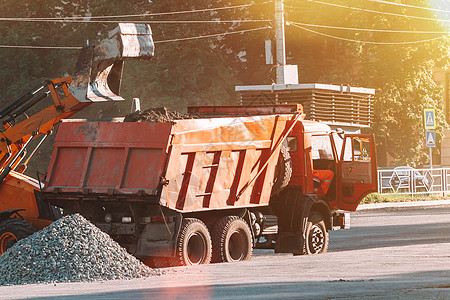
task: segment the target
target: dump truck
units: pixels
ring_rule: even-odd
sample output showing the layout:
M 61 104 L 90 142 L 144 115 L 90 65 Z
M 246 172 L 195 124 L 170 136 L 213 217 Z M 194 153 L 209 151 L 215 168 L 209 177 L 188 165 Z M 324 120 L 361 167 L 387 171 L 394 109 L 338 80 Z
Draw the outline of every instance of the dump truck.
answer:
M 91 122 L 80 120 L 63 120 L 58 128 L 48 172 L 42 180 L 42 190 L 37 193 L 40 200 L 63 209 L 65 213 L 80 213 L 112 237 L 134 255 L 155 266 L 172 265 L 189 265 L 246 260 L 250 258 L 254 247 L 272 248 L 278 253 L 317 254 L 326 252 L 329 244 L 328 231 L 349 226 L 349 211 L 354 211 L 364 196 L 377 190 L 376 161 L 374 136 L 362 134 L 346 134 L 341 130 L 333 130 L 324 123 L 305 120 L 301 105 L 265 105 L 259 106 L 194 106 L 187 109 L 194 118 L 153 123 L 149 122 Z M 333 174 L 327 183 L 319 182 L 315 175 L 320 170 Z
M 39 183 L 36 179 L 23 174 L 33 156 L 60 120 L 68 118 L 95 102 L 124 100 L 119 94 L 124 60 L 137 59 L 148 59 L 152 57 L 154 51 L 150 27 L 144 24 L 120 23 L 118 27 L 111 32 L 109 36 L 97 45 L 88 46 L 81 49 L 74 75 L 69 77 L 47 80 L 41 85 L 24 94 L 19 98 L 0 110 L 0 256 L 17 241 L 48 225 L 62 215 L 58 209 L 36 199 L 33 191 L 40 190 Z

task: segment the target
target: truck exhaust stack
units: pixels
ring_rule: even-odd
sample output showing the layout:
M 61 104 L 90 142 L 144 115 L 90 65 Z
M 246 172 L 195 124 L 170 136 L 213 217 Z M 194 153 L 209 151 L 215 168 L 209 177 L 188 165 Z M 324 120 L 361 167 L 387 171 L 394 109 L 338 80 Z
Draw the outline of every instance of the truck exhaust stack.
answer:
M 81 51 L 71 83 L 69 91 L 81 102 L 119 101 L 124 100 L 119 94 L 122 76 L 124 60 L 131 60 L 150 59 L 154 53 L 154 45 L 150 26 L 146 24 L 124 23 L 119 23 L 118 27 L 111 31 L 108 38 L 103 40 L 100 44 L 84 47 Z

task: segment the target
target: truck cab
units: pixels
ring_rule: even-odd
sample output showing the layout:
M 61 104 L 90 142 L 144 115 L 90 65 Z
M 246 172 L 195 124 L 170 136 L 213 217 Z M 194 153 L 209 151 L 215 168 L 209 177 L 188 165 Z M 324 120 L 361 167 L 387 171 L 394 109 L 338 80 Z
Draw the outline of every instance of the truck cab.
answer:
M 314 194 L 328 203 L 331 209 L 340 210 L 355 211 L 361 200 L 368 194 L 377 190 L 375 146 L 373 135 L 351 134 L 346 134 L 342 131 L 337 132 L 332 130 L 328 125 L 318 122 L 304 120 L 297 123 L 286 139 L 286 143 L 292 162 L 292 176 L 288 186 L 295 187 L 301 187 L 305 194 Z M 320 183 L 313 174 L 316 170 L 325 170 L 333 172 L 330 186 L 326 193 L 320 188 Z

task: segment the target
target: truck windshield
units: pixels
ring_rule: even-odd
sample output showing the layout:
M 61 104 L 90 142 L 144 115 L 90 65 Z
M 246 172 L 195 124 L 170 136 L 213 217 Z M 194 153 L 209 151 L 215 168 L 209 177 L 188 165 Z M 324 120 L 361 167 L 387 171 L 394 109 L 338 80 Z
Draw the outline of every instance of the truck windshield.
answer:
M 334 160 L 333 151 L 331 141 L 329 135 L 313 135 L 312 137 L 311 135 L 312 157 L 314 159 L 321 159 Z

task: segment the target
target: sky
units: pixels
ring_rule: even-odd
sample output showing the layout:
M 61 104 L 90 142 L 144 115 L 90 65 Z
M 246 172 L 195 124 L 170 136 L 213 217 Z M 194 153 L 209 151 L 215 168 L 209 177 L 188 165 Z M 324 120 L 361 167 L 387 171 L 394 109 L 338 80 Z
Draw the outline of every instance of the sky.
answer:
M 443 24 L 450 32 L 450 0 L 428 0 L 429 4 L 428 6 L 431 8 L 435 9 L 444 10 L 442 11 L 436 11 L 436 17 L 443 20 Z M 446 12 L 443 11 L 445 10 Z

